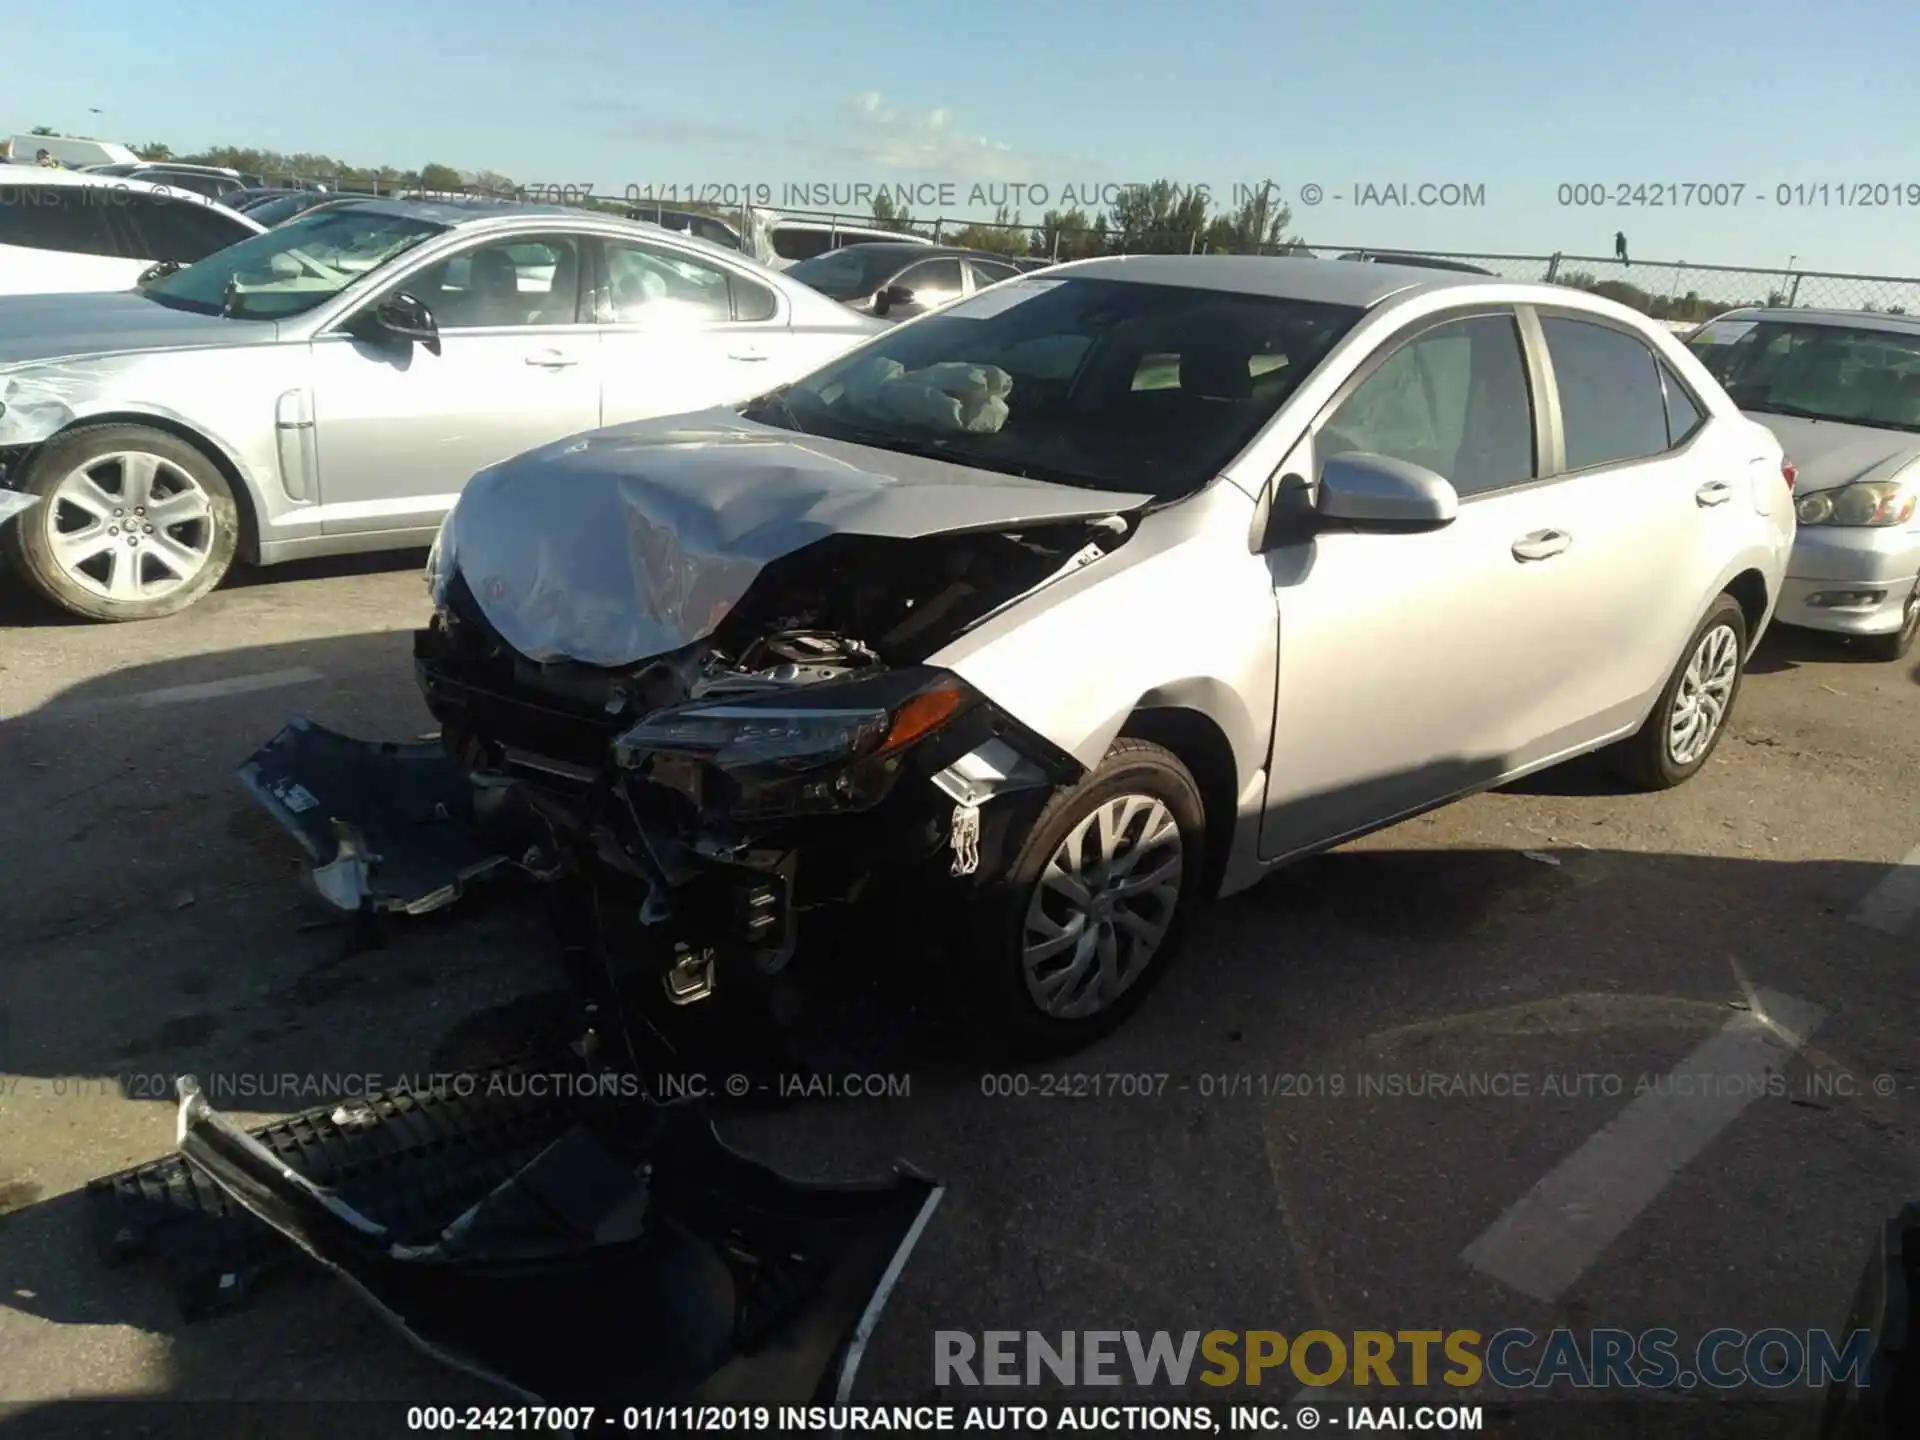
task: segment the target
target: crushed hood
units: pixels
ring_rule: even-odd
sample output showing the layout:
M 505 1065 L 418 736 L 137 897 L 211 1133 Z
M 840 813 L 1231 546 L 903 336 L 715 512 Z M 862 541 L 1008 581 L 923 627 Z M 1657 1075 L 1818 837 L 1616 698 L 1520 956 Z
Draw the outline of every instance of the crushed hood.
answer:
M 719 409 L 597 431 L 537 449 L 476 474 L 449 516 L 430 562 L 437 599 L 457 572 L 502 640 L 530 659 L 620 667 L 680 648 L 711 633 L 767 564 L 833 534 L 908 539 L 937 534 L 1016 527 L 1124 512 L 1149 504 L 1150 495 L 1099 491 L 1023 478 L 765 427 Z
M 0 367 L 26 363 L 144 351 L 269 342 L 277 338 L 278 326 L 270 321 L 225 318 L 173 309 L 130 291 L 0 296 Z
M 1800 496 L 1861 481 L 1888 479 L 1920 458 L 1920 434 L 1862 425 L 1759 412 L 1746 412 L 1748 418 L 1768 427 L 1780 441 L 1788 458 L 1798 467 L 1795 489 Z

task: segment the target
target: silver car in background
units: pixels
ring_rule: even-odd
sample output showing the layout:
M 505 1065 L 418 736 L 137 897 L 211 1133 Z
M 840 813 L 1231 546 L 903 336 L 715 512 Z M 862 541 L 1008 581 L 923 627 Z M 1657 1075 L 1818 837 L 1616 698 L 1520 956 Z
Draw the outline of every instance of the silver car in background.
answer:
M 1920 319 L 1883 313 L 1754 309 L 1730 312 L 1701 327 L 1689 343 L 1746 414 L 1772 428 L 1795 466 L 1799 531 L 1777 617 L 1783 623 L 1852 637 L 1876 659 L 1899 660 L 1911 652 L 1920 633 L 1920 379 Z
M 297 219 L 121 293 L 0 298 L 0 485 L 46 501 L 0 532 L 0 544 L 28 583 L 71 612 L 95 620 L 145 619 L 181 610 L 216 585 L 236 557 L 262 566 L 309 556 L 426 545 L 469 476 L 498 460 L 579 431 L 741 399 L 804 373 L 882 327 L 734 252 L 648 225 L 572 209 L 494 203 L 367 200 Z

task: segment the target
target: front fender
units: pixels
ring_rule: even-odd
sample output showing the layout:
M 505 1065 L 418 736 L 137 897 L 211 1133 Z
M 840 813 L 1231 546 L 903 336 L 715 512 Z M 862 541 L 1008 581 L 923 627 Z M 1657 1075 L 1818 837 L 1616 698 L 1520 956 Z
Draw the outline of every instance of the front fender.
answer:
M 1263 769 L 1272 726 L 1278 621 L 1271 580 L 1263 558 L 1248 553 L 1245 540 L 1253 503 L 1231 486 L 1217 484 L 1188 501 L 1146 517 L 1135 535 L 1113 553 L 1021 601 L 931 657 L 930 663 L 953 670 L 1002 709 L 1090 768 L 1098 764 L 1132 712 L 1144 706 L 1176 706 L 1198 710 L 1222 728 L 1242 778 Z

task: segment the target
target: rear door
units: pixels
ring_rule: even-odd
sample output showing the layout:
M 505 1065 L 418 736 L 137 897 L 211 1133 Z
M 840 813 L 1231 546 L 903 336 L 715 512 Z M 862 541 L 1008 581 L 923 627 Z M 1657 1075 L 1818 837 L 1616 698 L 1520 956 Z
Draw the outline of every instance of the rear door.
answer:
M 789 378 L 796 352 L 779 298 L 771 287 L 752 277 L 692 253 L 646 240 L 601 236 L 591 311 L 597 323 L 602 364 L 601 424 L 613 425 L 741 401 Z
M 1540 310 L 1537 321 L 1555 388 L 1560 478 L 1578 566 L 1570 566 L 1592 620 L 1579 627 L 1581 664 L 1570 678 L 1566 719 L 1603 733 L 1637 721 L 1676 662 L 1729 558 L 1739 551 L 1752 520 L 1745 452 L 1736 455 L 1685 387 L 1631 328 L 1587 313 Z

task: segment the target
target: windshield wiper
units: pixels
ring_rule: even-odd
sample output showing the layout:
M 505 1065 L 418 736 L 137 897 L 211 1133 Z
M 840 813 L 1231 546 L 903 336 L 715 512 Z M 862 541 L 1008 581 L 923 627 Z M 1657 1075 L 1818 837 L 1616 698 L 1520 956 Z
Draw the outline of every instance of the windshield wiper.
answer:
M 743 418 L 757 419 L 758 414 L 771 413 L 784 422 L 783 427 L 804 434 L 810 433 L 799 420 L 787 398 L 793 386 L 790 382 L 749 401 L 738 410 Z
M 1889 429 L 1907 432 L 1920 431 L 1920 425 L 1866 416 L 1852 416 L 1838 415 L 1780 403 L 1754 403 L 1740 407 L 1758 413 L 1779 414 L 1785 416 L 1841 425 L 1855 425 L 1867 428 Z

